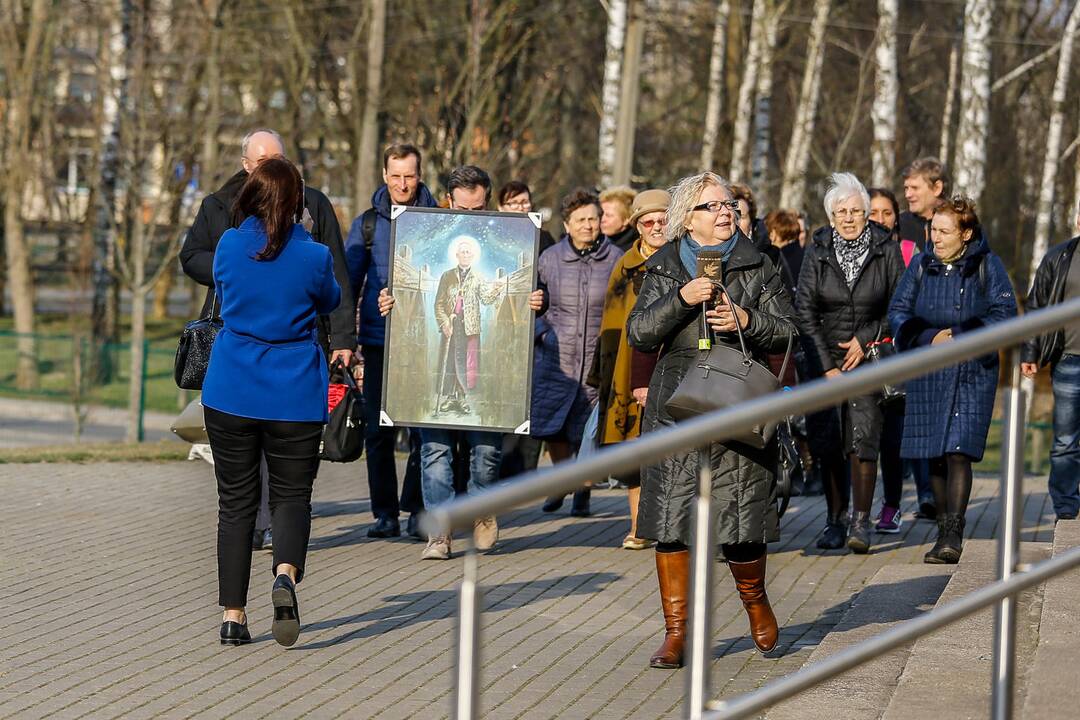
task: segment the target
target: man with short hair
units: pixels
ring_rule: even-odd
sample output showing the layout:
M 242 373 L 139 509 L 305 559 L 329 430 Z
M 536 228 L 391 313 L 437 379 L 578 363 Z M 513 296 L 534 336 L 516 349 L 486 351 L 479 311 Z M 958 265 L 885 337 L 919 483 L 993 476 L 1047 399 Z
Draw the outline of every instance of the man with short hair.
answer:
M 245 135 L 241 144 L 241 169 L 226 181 L 222 187 L 203 199 L 194 222 L 186 236 L 179 257 L 185 274 L 208 288 L 201 314 L 203 318 L 220 308 L 214 293 L 213 262 L 216 245 L 225 231 L 238 225 L 232 216 L 233 201 L 246 181 L 249 173 L 264 159 L 284 156 L 284 146 L 279 133 L 269 129 L 259 129 Z M 341 289 L 341 302 L 331 314 L 319 317 L 319 339 L 324 351 L 332 350 L 331 362 L 339 359 L 347 364 L 351 362 L 355 340 L 353 314 L 354 302 L 349 280 L 339 224 L 331 203 L 324 193 L 305 185 L 303 224 L 314 239 L 329 248 L 333 261 L 335 278 Z M 261 501 L 253 542 L 255 549 L 267 549 L 272 543 L 268 502 L 269 493 L 264 461 Z
M 494 432 L 455 430 L 425 427 L 421 429 L 421 477 L 425 507 L 431 508 L 450 501 L 454 498 L 453 451 L 460 438 L 470 451 L 468 490 L 473 493 L 492 486 L 498 481 L 504 435 Z M 476 166 L 466 165 L 454 169 L 449 175 L 447 188 L 450 209 L 476 211 L 486 210 L 491 194 L 491 182 L 487 173 Z M 476 292 L 479 300 L 480 289 L 460 279 L 468 276 L 470 262 L 463 256 L 458 258 L 459 267 L 443 273 L 445 278 L 457 273 L 458 280 L 453 291 L 461 297 L 462 316 L 449 318 L 449 332 L 445 324 L 442 333 L 447 341 L 457 332 L 468 333 L 464 316 L 467 292 Z M 490 550 L 498 540 L 498 527 L 495 516 L 478 519 L 474 526 L 474 545 L 478 551 Z M 430 536 L 421 559 L 449 559 L 451 555 L 451 536 Z M 380 294 L 379 309 L 384 316 L 391 311 L 394 301 L 385 287 Z M 530 308 L 538 313 L 543 311 L 544 291 L 537 289 L 529 297 Z M 446 299 L 439 292 L 435 301 L 437 306 Z M 436 317 L 442 313 L 443 308 L 436 307 Z M 440 280 L 440 291 L 445 288 Z
M 900 213 L 898 220 L 900 239 L 914 242 L 919 251 L 923 249 L 929 244 L 929 229 L 934 211 L 942 202 L 948 187 L 948 179 L 943 164 L 934 157 L 924 157 L 915 160 L 902 171 L 905 198 L 908 205 L 908 210 Z
M 1021 370 L 1026 377 L 1033 378 L 1040 367 L 1050 365 L 1054 400 L 1053 425 L 1054 440 L 1050 451 L 1051 470 L 1048 481 L 1049 491 L 1058 520 L 1075 519 L 1080 511 L 1080 319 L 1050 334 L 1035 337 L 1023 344 L 1021 354 Z M 1080 235 L 1050 249 L 1040 263 L 1026 301 L 1026 310 L 1031 311 L 1080 297 L 1080 261 L 1076 258 Z M 1076 229 L 1080 232 L 1080 208 L 1076 209 Z
M 399 504 L 396 463 L 394 457 L 396 429 L 380 427 L 379 418 L 381 403 L 386 320 L 380 315 L 378 301 L 379 292 L 387 286 L 390 266 L 391 206 L 437 207 L 437 203 L 421 179 L 422 159 L 420 151 L 415 145 L 402 143 L 388 146 L 383 153 L 383 184 L 372 195 L 372 207 L 353 220 L 345 246 L 350 278 L 360 300 L 357 342 L 360 346 L 361 374 L 365 398 L 365 443 L 371 510 L 376 522 L 367 532 L 369 538 L 389 538 L 400 536 L 399 514 L 402 509 L 410 513 L 406 529 L 410 536 L 421 540 L 418 521 L 423 505 L 420 485 L 418 432 L 410 430 L 410 453 Z

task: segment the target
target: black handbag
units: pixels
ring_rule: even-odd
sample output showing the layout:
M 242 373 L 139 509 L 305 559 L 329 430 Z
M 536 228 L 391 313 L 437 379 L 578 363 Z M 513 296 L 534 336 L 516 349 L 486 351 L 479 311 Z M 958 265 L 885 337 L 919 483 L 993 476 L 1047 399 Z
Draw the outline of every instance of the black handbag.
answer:
M 189 390 L 201 390 L 210 359 L 212 347 L 217 334 L 223 326 L 221 318 L 216 316 L 217 297 L 215 292 L 209 315 L 186 324 L 180 336 L 174 363 L 174 379 L 179 388 Z
M 873 363 L 878 363 L 884 360 L 895 356 L 897 352 L 891 338 L 887 337 L 869 344 L 865 353 L 868 360 Z M 907 394 L 903 383 L 886 383 L 882 388 L 882 394 L 884 402 L 889 402 L 904 399 Z
M 735 323 L 740 349 L 712 342 L 712 330 L 704 320 L 704 306 L 702 312 L 702 334 L 707 336 L 698 357 L 665 405 L 667 412 L 677 421 L 729 407 L 764 396 L 781 389 L 781 382 L 767 366 L 753 359 L 747 349 L 741 328 Z M 760 449 L 766 447 L 775 434 L 777 423 L 773 421 L 755 426 L 750 430 L 727 439 Z M 794 336 L 790 333 L 780 376 L 784 376 L 792 353 Z M 722 283 L 714 279 L 713 283 L 730 298 L 730 294 Z
M 804 471 L 801 458 L 795 444 L 789 421 L 785 421 L 779 425 L 777 431 L 779 450 L 776 475 L 777 483 L 778 517 L 782 517 L 789 505 L 791 496 L 798 493 L 794 492 L 794 488 L 800 488 L 804 486 Z
M 361 457 L 364 449 L 364 399 L 351 374 L 341 361 L 337 359 L 331 367 L 331 386 L 338 385 L 343 386 L 344 393 L 340 400 L 331 410 L 328 422 L 324 430 L 320 451 L 320 458 L 328 461 L 344 463 L 356 461 Z M 335 383 L 336 377 L 343 377 L 345 382 Z

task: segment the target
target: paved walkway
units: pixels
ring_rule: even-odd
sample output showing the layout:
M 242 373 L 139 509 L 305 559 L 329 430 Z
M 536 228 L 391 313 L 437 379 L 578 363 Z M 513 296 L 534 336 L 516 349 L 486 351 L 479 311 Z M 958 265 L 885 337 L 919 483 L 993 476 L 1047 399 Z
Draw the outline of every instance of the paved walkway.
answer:
M 363 534 L 370 520 L 362 465 L 325 465 L 316 487 L 308 576 L 299 589 L 304 630 L 296 647 L 283 650 L 269 637 L 269 553 L 256 553 L 249 612 L 255 643 L 241 648 L 221 647 L 217 640 L 214 485 L 208 465 L 194 463 L 0 466 L 0 493 L 6 510 L 0 548 L 0 718 L 293 718 L 439 718 L 448 715 L 455 604 L 462 560 L 419 562 L 420 544 L 407 540 L 371 542 Z M 502 543 L 480 562 L 486 610 L 483 616 L 482 716 L 494 718 L 678 718 L 685 673 L 649 670 L 646 663 L 662 632 L 652 553 L 617 549 L 628 527 L 623 493 L 605 490 L 594 494 L 595 517 L 580 521 L 527 508 L 502 518 Z M 889 537 L 866 556 L 816 551 L 812 542 L 824 519 L 822 498 L 796 498 L 783 523 L 783 540 L 772 548 L 769 590 L 783 627 L 779 648 L 767 658 L 752 651 L 743 614 L 724 566 L 718 566 L 713 685 L 718 695 L 740 693 L 799 668 L 863 584 L 884 564 L 918 562 L 932 531 L 931 523 L 910 521 L 911 496 L 907 496 L 903 534 Z M 1043 480 L 1029 478 L 1024 540 L 1051 541 L 1052 521 Z M 990 538 L 996 530 L 996 481 L 977 480 L 970 513 L 969 534 Z

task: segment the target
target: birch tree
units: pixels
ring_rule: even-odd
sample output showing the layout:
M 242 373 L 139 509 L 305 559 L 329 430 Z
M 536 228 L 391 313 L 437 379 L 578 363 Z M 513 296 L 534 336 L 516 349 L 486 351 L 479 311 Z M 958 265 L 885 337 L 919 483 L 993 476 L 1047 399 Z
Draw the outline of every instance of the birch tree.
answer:
M 831 9 L 832 0 L 816 0 L 809 35 L 799 103 L 795 113 L 792 135 L 785 161 L 780 203 L 781 207 L 802 210 L 805 202 L 806 178 L 810 156 L 810 141 L 814 134 L 816 115 L 820 97 L 821 77 L 828 17 Z
M 1080 23 L 1080 2 L 1073 6 L 1064 29 L 1051 101 L 1052 107 L 1046 140 L 1041 182 L 1037 201 L 1035 235 L 1029 278 L 1033 278 L 1040 262 L 1048 248 L 1049 244 L 1058 171 L 1061 157 L 1062 136 L 1065 119 L 1065 104 L 1072 68 L 1072 56 L 1077 28 Z
M 942 119 L 938 158 L 948 166 L 950 155 L 952 150 L 951 143 L 954 107 L 960 68 L 960 54 L 957 45 L 953 44 L 950 51 L 948 78 Z
M 0 61 L 3 69 L 4 85 L 6 163 L 3 175 L 3 224 L 8 288 L 10 292 L 15 332 L 19 334 L 16 343 L 16 385 L 21 389 L 32 389 L 38 382 L 35 338 L 35 302 L 30 249 L 24 227 L 23 200 L 32 177 L 34 136 L 36 131 L 35 110 L 39 100 L 49 87 L 49 68 L 55 35 L 52 25 L 56 2 L 33 0 L 28 6 L 22 3 L 3 3 L 0 18 Z
M 876 68 L 875 83 L 875 96 L 871 111 L 873 130 L 873 142 L 871 148 L 872 170 L 872 182 L 874 186 L 887 187 L 892 184 L 895 167 L 896 120 L 898 83 L 896 26 L 898 14 L 898 0 L 878 0 L 878 22 L 875 55 Z
M 765 25 L 754 109 L 754 140 L 751 161 L 751 185 L 764 199 L 766 191 L 766 184 L 771 135 L 771 105 L 773 81 L 773 69 L 780 19 L 787 6 L 786 2 L 770 5 Z
M 723 86 L 723 74 L 727 51 L 727 34 L 730 15 L 730 0 L 720 0 L 716 13 L 711 49 L 707 91 L 706 113 L 702 141 L 702 148 L 699 165 L 701 171 L 711 168 L 714 158 L 722 110 Z
M 758 83 L 757 79 L 765 32 L 767 13 L 767 0 L 754 0 L 750 22 L 751 28 L 749 41 L 743 67 L 743 76 L 740 84 L 738 101 L 735 110 L 735 120 L 729 178 L 732 182 L 739 182 L 745 177 L 747 158 L 753 114 L 750 109 L 754 107 L 755 94 Z
M 956 141 L 956 184 L 958 189 L 977 201 L 981 198 L 985 186 L 986 170 L 986 150 L 990 117 L 989 106 L 991 87 L 991 47 L 989 38 L 992 21 L 992 0 L 967 0 L 965 7 L 963 41 L 962 72 L 960 90 L 960 120 Z
M 608 19 L 602 93 L 599 138 L 599 172 L 602 186 L 607 186 L 611 184 L 615 158 L 615 145 L 619 108 L 620 92 L 627 19 L 627 0 L 608 0 L 607 7 Z

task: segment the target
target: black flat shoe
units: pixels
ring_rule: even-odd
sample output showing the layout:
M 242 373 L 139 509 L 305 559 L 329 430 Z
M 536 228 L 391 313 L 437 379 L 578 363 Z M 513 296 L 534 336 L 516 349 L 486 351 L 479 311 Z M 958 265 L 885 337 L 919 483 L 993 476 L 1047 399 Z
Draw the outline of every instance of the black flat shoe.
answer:
M 220 641 L 222 645 L 228 645 L 237 646 L 251 642 L 251 637 L 246 623 L 240 623 L 232 621 L 226 621 L 222 623 L 220 631 Z
M 272 634 L 274 638 L 280 645 L 288 647 L 294 645 L 300 633 L 300 625 L 298 605 L 293 582 L 287 575 L 277 575 L 272 590 L 272 601 L 274 608 L 274 619 L 272 625 Z
M 376 522 L 367 532 L 367 538 L 377 538 L 381 539 L 399 537 L 401 533 L 399 523 L 396 519 L 378 518 Z
M 590 503 L 591 493 L 591 489 L 585 489 L 574 492 L 570 515 L 574 517 L 589 517 L 591 514 Z
M 419 519 L 420 513 L 415 512 L 410 514 L 406 524 L 406 534 L 413 539 L 426 542 L 427 538 L 420 530 Z
M 554 496 L 548 498 L 542 506 L 542 512 L 551 513 L 558 511 L 562 506 L 566 496 Z

